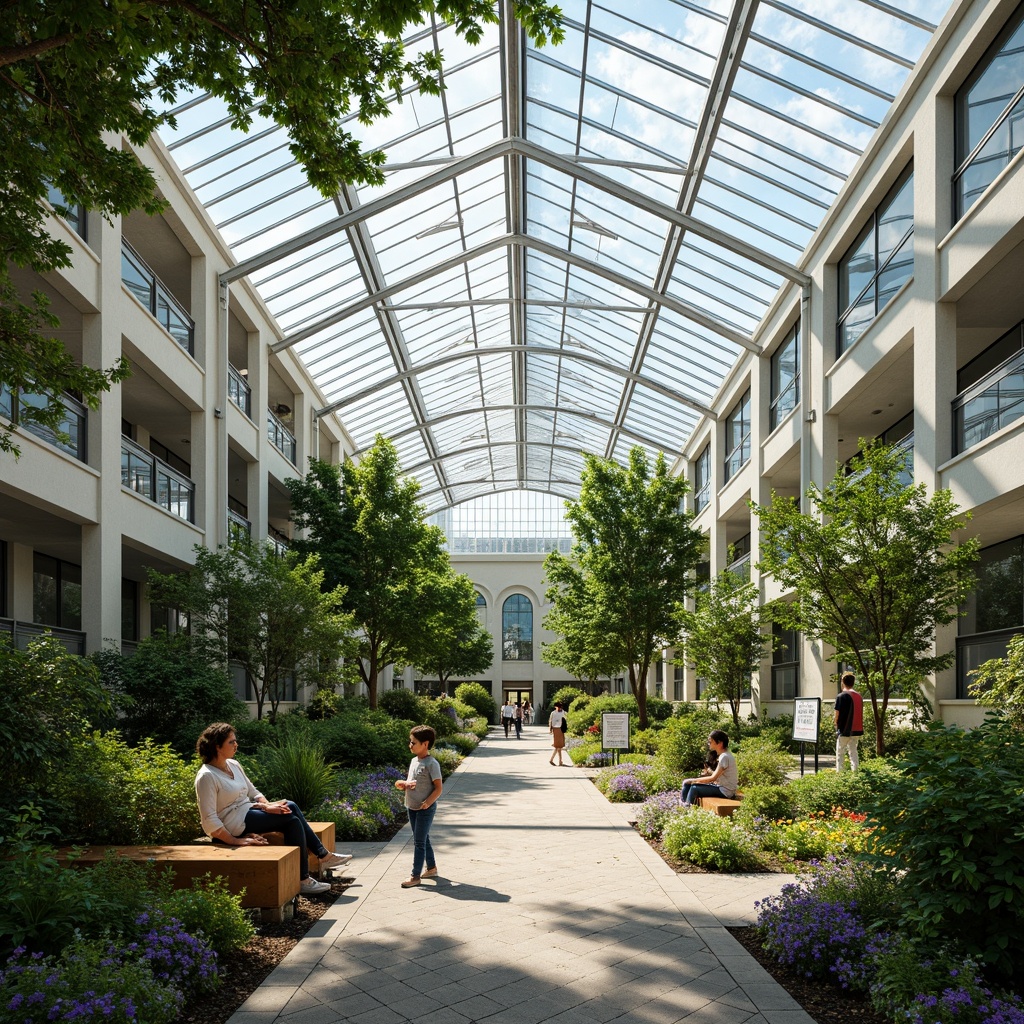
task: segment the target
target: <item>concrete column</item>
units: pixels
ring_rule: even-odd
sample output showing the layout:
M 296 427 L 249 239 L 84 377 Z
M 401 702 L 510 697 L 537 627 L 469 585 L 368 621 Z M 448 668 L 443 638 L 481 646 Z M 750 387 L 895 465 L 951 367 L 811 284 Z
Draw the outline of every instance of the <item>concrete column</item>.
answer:
M 99 408 L 88 413 L 88 463 L 100 472 L 99 522 L 81 527 L 82 601 L 82 629 L 86 632 L 86 651 L 99 650 L 109 642 L 119 649 L 121 638 L 122 535 L 120 522 L 124 500 L 121 493 L 120 452 L 122 409 L 120 384 L 102 396 Z M 101 256 L 99 297 L 100 312 L 84 314 L 82 348 L 85 364 L 97 367 L 109 368 L 121 354 L 121 335 L 118 312 L 121 302 L 128 301 L 122 293 L 120 270 L 121 222 L 109 223 L 101 218 L 92 218 L 93 244 Z
M 8 570 L 11 582 L 11 597 L 9 612 L 11 618 L 25 622 L 33 622 L 33 578 L 34 552 L 32 546 L 16 543 L 8 543 Z

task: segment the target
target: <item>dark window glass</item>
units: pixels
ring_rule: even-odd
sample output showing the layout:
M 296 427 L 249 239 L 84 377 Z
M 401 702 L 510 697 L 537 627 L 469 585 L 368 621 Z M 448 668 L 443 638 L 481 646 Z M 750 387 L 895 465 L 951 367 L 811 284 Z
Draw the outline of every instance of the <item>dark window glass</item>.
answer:
M 39 624 L 81 630 L 82 587 L 80 566 L 65 562 L 35 552 L 33 563 L 33 621 Z
M 798 323 L 771 357 L 771 386 L 770 429 L 774 430 L 779 424 L 800 402 L 799 384 L 799 325 Z
M 121 592 L 121 641 L 135 641 L 139 639 L 138 590 L 138 584 L 133 580 L 122 579 Z
M 777 645 L 773 653 L 771 695 L 771 700 L 791 700 L 799 696 L 799 635 L 797 631 L 784 629 L 777 623 L 773 623 L 773 632 Z
M 954 215 L 957 220 L 964 215 L 1010 162 L 1024 143 L 1024 9 L 1008 25 L 955 96 L 955 155 L 954 192 L 956 204 Z
M 913 166 L 906 169 L 874 213 L 852 247 L 839 262 L 838 273 L 840 316 L 837 334 L 839 355 L 852 345 L 900 288 L 913 275 Z
M 726 419 L 726 456 L 724 470 L 725 480 L 731 479 L 750 459 L 750 393 L 749 388 Z
M 977 585 L 966 604 L 966 613 L 959 621 L 961 635 L 990 632 L 1024 626 L 1024 537 L 1018 537 L 983 549 L 975 569 Z
M 533 612 L 532 603 L 525 595 L 517 594 L 511 596 L 504 602 L 502 612 L 502 660 L 533 660 L 532 642 Z
M 697 514 L 710 503 L 711 487 L 711 456 L 710 443 L 704 447 L 695 464 L 694 497 L 694 509 Z

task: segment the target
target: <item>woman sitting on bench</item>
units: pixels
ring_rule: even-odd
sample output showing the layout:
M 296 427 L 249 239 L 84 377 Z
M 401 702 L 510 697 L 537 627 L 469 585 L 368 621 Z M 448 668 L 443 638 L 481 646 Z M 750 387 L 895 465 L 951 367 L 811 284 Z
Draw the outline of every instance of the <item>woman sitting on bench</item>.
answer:
M 689 778 L 682 781 L 681 800 L 682 806 L 691 806 L 701 797 L 716 797 L 733 799 L 738 789 L 738 770 L 735 758 L 728 750 L 729 738 L 725 731 L 715 730 L 709 734 L 708 747 L 718 755 L 717 764 L 712 773 L 699 778 Z
M 327 851 L 309 826 L 297 804 L 289 800 L 270 801 L 256 789 L 234 756 L 238 745 L 234 729 L 229 723 L 215 723 L 206 728 L 197 741 L 196 750 L 204 762 L 195 779 L 195 789 L 203 830 L 213 841 L 235 846 L 256 846 L 268 844 L 264 833 L 278 832 L 283 834 L 285 845 L 299 847 L 301 892 L 306 895 L 329 891 L 330 884 L 310 878 L 308 867 L 308 850 L 312 849 L 325 869 L 344 864 L 352 859 L 351 855 Z

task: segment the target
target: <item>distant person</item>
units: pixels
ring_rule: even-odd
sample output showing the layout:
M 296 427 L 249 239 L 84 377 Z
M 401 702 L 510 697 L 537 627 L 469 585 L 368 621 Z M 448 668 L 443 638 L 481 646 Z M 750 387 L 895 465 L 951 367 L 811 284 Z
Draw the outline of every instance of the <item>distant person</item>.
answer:
M 516 701 L 513 710 L 513 721 L 515 729 L 516 739 L 521 739 L 523 722 L 523 708 L 520 701 Z
M 418 725 L 410 731 L 409 746 L 413 754 L 406 780 L 396 780 L 395 787 L 405 792 L 405 801 L 414 840 L 414 856 L 411 876 L 401 883 L 401 887 L 408 888 L 420 885 L 422 877 L 433 877 L 437 875 L 437 866 L 429 835 L 436 808 L 443 787 L 439 762 L 429 753 L 436 738 L 435 729 L 425 725 Z
M 559 766 L 563 766 L 563 750 L 565 746 L 565 732 L 567 728 L 567 717 L 560 703 L 556 703 L 549 717 L 549 730 L 552 736 L 553 746 L 553 753 L 549 763 L 553 765 L 555 756 L 557 753 Z
M 533 713 L 533 709 L 529 699 L 524 701 L 523 708 L 523 721 L 524 725 L 528 725 L 532 723 Z
M 847 671 L 842 674 L 841 681 L 842 691 L 836 696 L 834 718 L 837 733 L 836 746 L 836 772 L 843 772 L 845 768 L 844 753 L 848 756 L 851 770 L 856 771 L 859 767 L 859 740 L 863 733 L 863 697 L 855 688 L 855 677 L 853 672 Z
M 512 725 L 514 709 L 510 701 L 507 698 L 501 709 L 501 719 L 504 730 L 505 738 L 509 738 L 510 729 Z
M 681 793 L 681 804 L 691 808 L 699 797 L 715 797 L 733 799 L 738 791 L 738 769 L 735 756 L 728 751 L 729 737 L 724 731 L 716 730 L 709 733 L 708 746 L 717 757 L 717 764 L 711 772 L 699 778 L 683 779 Z
M 309 875 L 307 851 L 311 849 L 320 860 L 322 869 L 339 866 L 352 861 L 352 855 L 327 851 L 307 822 L 297 804 L 289 800 L 270 801 L 251 783 L 239 762 L 234 759 L 238 744 L 234 729 L 229 723 L 214 723 L 206 728 L 197 741 L 196 750 L 204 763 L 197 773 L 194 784 L 203 831 L 214 840 L 230 846 L 262 846 L 268 843 L 264 833 L 282 832 L 284 845 L 298 847 L 300 852 L 300 890 L 305 896 L 330 891 L 330 884 L 316 880 Z

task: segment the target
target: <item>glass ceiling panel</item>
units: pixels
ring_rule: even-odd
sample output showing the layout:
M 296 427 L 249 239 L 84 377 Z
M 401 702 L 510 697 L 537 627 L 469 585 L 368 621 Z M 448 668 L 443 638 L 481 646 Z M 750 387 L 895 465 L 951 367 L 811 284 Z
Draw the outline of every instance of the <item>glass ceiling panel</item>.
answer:
M 733 4 L 727 0 L 646 0 L 642 6 L 566 0 L 566 43 L 541 50 L 521 45 L 522 73 L 503 76 L 503 34 L 490 25 L 480 46 L 470 48 L 443 24 L 425 26 L 407 40 L 407 54 L 444 50 L 446 91 L 440 96 L 391 97 L 391 116 L 366 127 L 353 114 L 344 121 L 366 147 L 386 153 L 385 183 L 325 199 L 309 187 L 291 156 L 284 132 L 256 111 L 249 135 L 232 132 L 224 105 L 196 94 L 179 98 L 177 128 L 161 134 L 239 261 L 256 260 L 275 244 L 289 247 L 275 262 L 248 266 L 250 277 L 295 350 L 361 450 L 381 431 L 394 434 L 404 466 L 414 467 L 430 509 L 483 494 L 528 488 L 575 495 L 584 451 L 624 458 L 633 443 L 678 453 L 699 414 L 711 401 L 785 279 L 771 260 L 794 265 L 944 14 L 949 0 L 906 0 L 898 7 L 873 0 L 760 0 L 750 22 L 729 39 Z M 521 112 L 525 143 L 547 151 L 511 157 L 508 111 Z M 562 354 L 474 355 L 477 347 L 544 346 Z M 350 212 L 346 227 L 311 242 L 303 235 Z M 739 52 L 734 79 L 719 73 L 722 51 Z M 492 157 L 471 167 L 457 163 L 490 145 Z M 697 219 L 692 228 L 673 229 L 674 209 Z M 734 236 L 736 244 L 708 240 L 710 231 Z

